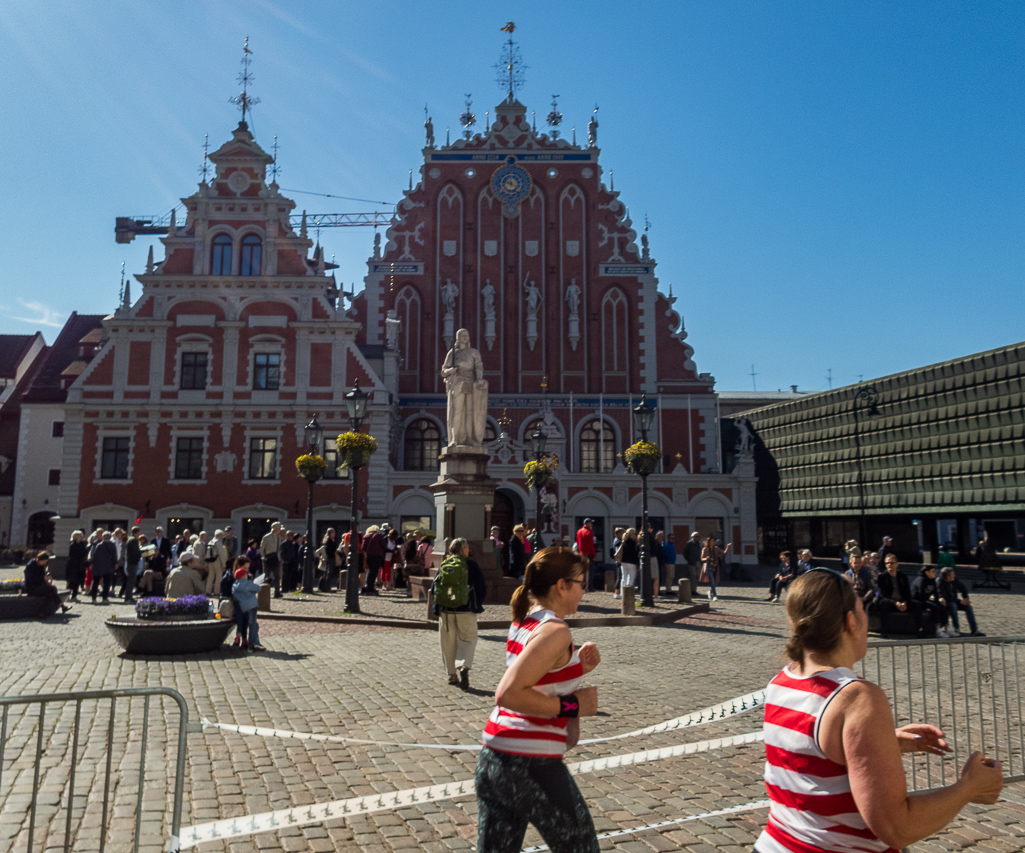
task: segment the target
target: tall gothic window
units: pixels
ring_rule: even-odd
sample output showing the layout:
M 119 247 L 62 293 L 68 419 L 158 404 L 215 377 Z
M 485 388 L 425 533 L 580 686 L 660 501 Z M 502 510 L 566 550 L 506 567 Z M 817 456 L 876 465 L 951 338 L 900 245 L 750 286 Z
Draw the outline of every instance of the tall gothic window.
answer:
M 580 471 L 584 473 L 610 473 L 615 466 L 615 440 L 613 430 L 608 424 L 596 419 L 581 429 L 579 442 L 580 448 Z
M 211 263 L 211 275 L 230 275 L 232 262 L 232 240 L 230 236 L 226 234 L 219 234 L 214 239 L 212 244 Z
M 262 242 L 259 236 L 251 234 L 244 237 L 241 245 L 240 272 L 241 276 L 257 276 L 261 274 L 261 264 Z
M 404 442 L 404 470 L 429 471 L 439 469 L 438 457 L 440 453 L 441 438 L 438 426 L 432 421 L 422 418 L 411 422 L 406 428 Z

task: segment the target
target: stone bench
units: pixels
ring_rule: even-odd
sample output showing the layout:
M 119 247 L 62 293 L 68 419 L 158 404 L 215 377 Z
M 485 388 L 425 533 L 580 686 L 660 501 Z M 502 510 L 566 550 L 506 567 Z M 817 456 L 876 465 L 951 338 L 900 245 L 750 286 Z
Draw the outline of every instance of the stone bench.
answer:
M 34 619 L 47 618 L 58 611 L 59 605 L 52 603 L 49 599 L 37 596 L 30 596 L 20 593 L 0 595 L 0 621 L 19 619 Z M 70 596 L 70 590 L 59 590 L 62 605 Z

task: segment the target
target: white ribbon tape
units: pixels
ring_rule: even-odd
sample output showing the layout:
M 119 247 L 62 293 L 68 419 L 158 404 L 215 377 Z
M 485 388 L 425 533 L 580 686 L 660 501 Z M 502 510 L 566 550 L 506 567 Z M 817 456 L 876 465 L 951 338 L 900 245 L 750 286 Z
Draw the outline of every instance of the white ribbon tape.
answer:
M 242 837 L 287 826 L 302 826 L 357 814 L 364 814 L 401 808 L 410 805 L 451 799 L 474 794 L 473 778 L 455 782 L 334 801 L 330 803 L 299 807 L 199 824 L 181 829 L 181 849 L 186 849 L 207 841 Z M 648 762 L 673 757 L 695 754 L 763 740 L 763 732 L 758 731 L 735 736 L 574 763 L 567 766 L 571 773 L 578 774 Z
M 712 817 L 757 810 L 768 807 L 770 803 L 768 799 L 727 808 L 670 820 L 648 825 L 604 833 L 597 836 L 599 841 L 611 838 L 615 838 L 650 830 L 656 830 L 692 821 L 700 820 Z M 540 845 L 522 849 L 522 853 L 540 853 L 549 849 L 548 845 Z
M 579 745 L 585 745 L 691 727 L 740 715 L 763 705 L 765 700 L 765 690 L 760 690 L 710 707 L 657 724 L 618 735 L 582 740 Z M 204 728 L 216 728 L 241 734 L 327 742 L 350 743 L 390 747 L 436 749 L 452 751 L 479 751 L 482 747 L 480 743 L 470 744 L 434 744 L 380 741 L 339 736 L 299 732 L 263 727 L 217 723 L 204 718 L 200 721 Z

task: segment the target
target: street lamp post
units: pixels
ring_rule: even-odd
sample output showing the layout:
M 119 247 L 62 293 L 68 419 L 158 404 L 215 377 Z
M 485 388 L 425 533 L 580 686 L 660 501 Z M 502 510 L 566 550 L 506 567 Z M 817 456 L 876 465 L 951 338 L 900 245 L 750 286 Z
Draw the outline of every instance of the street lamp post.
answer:
M 313 518 L 313 485 L 322 475 L 316 470 L 309 470 L 305 477 L 308 483 L 307 529 L 305 556 L 303 574 L 303 592 L 311 595 L 314 591 L 314 554 L 315 548 Z M 311 455 L 319 456 L 323 434 L 323 429 L 317 421 L 315 414 L 304 430 L 304 438 Z
M 346 599 L 345 611 L 351 613 L 361 613 L 359 602 L 358 555 L 359 529 L 358 523 L 359 470 L 364 464 L 363 458 L 358 454 L 353 454 L 346 460 L 352 472 L 352 499 L 349 549 L 347 558 Z M 353 432 L 359 432 L 365 416 L 368 395 L 361 390 L 357 381 L 352 389 L 344 395 L 351 427 Z
M 640 532 L 640 567 L 642 587 L 642 605 L 648 607 L 654 607 L 653 589 L 648 548 L 648 496 L 647 477 L 651 472 L 646 464 L 641 464 L 634 469 L 642 478 L 642 528 Z M 647 404 L 646 395 L 642 395 L 639 405 L 632 410 L 634 418 L 636 430 L 640 434 L 642 443 L 647 441 L 647 434 L 655 414 L 655 409 Z
M 879 398 L 877 390 L 874 385 L 859 386 L 854 392 L 852 407 L 858 491 L 859 495 L 859 545 L 863 548 L 867 547 L 865 501 L 860 433 L 859 428 L 859 408 L 865 407 L 868 415 L 875 416 L 879 414 L 878 405 Z
M 534 549 L 535 553 L 543 547 L 541 532 L 542 519 L 541 492 L 542 484 L 536 481 L 534 486 L 535 494 L 535 514 Z M 544 460 L 547 436 L 541 427 L 540 421 L 531 437 L 532 447 L 535 459 L 539 463 Z

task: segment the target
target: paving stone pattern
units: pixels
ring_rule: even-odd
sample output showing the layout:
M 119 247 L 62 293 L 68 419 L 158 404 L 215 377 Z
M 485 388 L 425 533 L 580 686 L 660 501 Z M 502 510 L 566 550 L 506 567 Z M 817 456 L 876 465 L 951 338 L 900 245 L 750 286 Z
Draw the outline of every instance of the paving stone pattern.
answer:
M 269 651 L 245 656 L 227 649 L 208 655 L 150 658 L 124 656 L 101 622 L 126 606 L 82 603 L 68 616 L 37 622 L 0 623 L 0 696 L 163 684 L 184 694 L 193 718 L 378 740 L 426 743 L 477 743 L 504 666 L 504 630 L 482 631 L 468 694 L 448 685 L 435 635 L 419 630 L 387 629 L 372 625 L 265 621 L 260 629 Z M 764 601 L 764 585 L 725 585 L 711 611 L 662 627 L 577 628 L 576 642 L 596 641 L 604 662 L 587 680 L 599 688 L 601 715 L 583 721 L 583 738 L 615 734 L 668 719 L 761 688 L 778 669 L 785 633 L 784 608 Z M 476 753 L 257 737 L 211 728 L 188 736 L 183 825 L 468 778 L 473 772 Z M 764 798 L 760 743 L 578 776 L 600 832 L 640 826 Z M 442 851 L 475 849 L 476 805 L 472 796 L 200 845 L 198 851 Z M 685 850 L 696 853 L 749 851 L 764 823 L 764 811 L 701 820 L 604 841 L 603 851 Z M 914 847 L 914 851 L 1019 851 L 1025 848 L 1025 787 L 1019 782 L 996 807 L 969 806 L 945 832 Z M 110 704 L 83 705 L 73 815 L 75 850 L 98 849 Z M 0 789 L 0 849 L 25 850 L 36 741 L 36 718 L 11 711 Z M 177 710 L 172 702 L 153 701 L 145 759 L 143 850 L 163 850 L 172 790 Z M 141 747 L 141 700 L 117 704 L 112 758 L 113 779 L 108 851 L 130 850 Z M 44 745 L 34 850 L 59 848 L 63 841 L 73 706 L 46 712 L 57 726 Z M 761 715 L 754 713 L 690 729 L 595 745 L 574 751 L 572 759 L 607 756 L 757 730 Z M 981 628 L 991 634 L 1025 634 L 1019 593 L 980 592 L 974 596 Z M 324 614 L 341 610 L 338 596 L 320 596 L 316 602 L 275 601 L 275 610 Z M 415 607 L 395 596 L 379 596 L 368 608 L 395 619 Z M 606 594 L 588 594 L 589 606 L 613 609 Z M 532 828 L 525 844 L 542 843 Z

